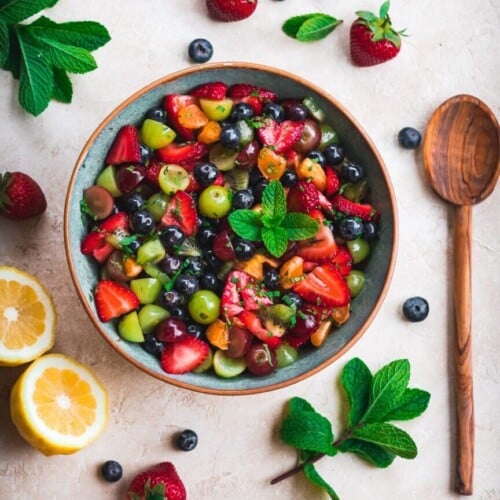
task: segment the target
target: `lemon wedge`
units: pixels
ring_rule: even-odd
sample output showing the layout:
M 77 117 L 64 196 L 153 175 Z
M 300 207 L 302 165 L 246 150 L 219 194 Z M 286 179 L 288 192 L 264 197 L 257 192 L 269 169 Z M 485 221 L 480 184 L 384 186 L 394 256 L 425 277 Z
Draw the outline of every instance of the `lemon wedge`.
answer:
M 85 447 L 95 440 L 104 429 L 108 419 L 108 405 L 107 392 L 89 368 L 64 355 L 58 354 L 45 354 L 32 363 L 19 378 L 12 389 L 10 403 L 11 417 L 21 436 L 34 447 L 46 455 L 71 454 Z
M 52 298 L 42 284 L 33 276 L 13 267 L 0 266 L 0 366 L 16 366 L 33 360 L 52 348 L 54 343 L 57 318 L 54 304 Z

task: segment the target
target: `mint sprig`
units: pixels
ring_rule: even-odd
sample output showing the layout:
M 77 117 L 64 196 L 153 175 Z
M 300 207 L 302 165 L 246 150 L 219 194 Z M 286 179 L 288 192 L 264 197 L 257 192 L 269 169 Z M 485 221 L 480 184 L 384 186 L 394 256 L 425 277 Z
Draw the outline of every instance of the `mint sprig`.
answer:
M 311 13 L 292 17 L 285 21 L 282 27 L 283 32 L 287 35 L 299 41 L 306 42 L 316 41 L 324 38 L 332 32 L 339 25 L 344 21 L 339 20 L 332 16 L 321 13 Z
M 274 256 L 280 258 L 286 251 L 289 241 L 297 241 L 307 239 L 315 235 L 319 227 L 318 221 L 305 214 L 296 212 L 287 213 L 286 198 L 282 184 L 275 180 L 269 183 L 262 195 L 262 209 L 260 213 L 256 211 L 247 209 L 239 209 L 232 212 L 228 218 L 231 227 L 236 234 L 242 238 L 252 241 L 262 241 L 269 252 Z
M 29 24 L 19 24 L 24 20 L 47 8 L 54 6 L 58 0 L 10 0 L 6 2 L 0 2 L 0 65 L 3 69 L 11 72 L 14 78 L 19 80 L 19 91 L 18 98 L 22 107 L 36 117 L 46 109 L 51 99 L 66 103 L 71 102 L 73 92 L 68 73 L 82 74 L 97 69 L 97 64 L 91 52 L 107 43 L 111 39 L 107 29 L 99 23 L 91 21 L 82 21 L 57 23 L 44 16 L 42 16 Z
M 304 399 L 296 397 L 289 400 L 288 413 L 280 426 L 280 436 L 283 441 L 299 451 L 299 465 L 272 480 L 270 484 L 275 484 L 303 470 L 310 481 L 326 491 L 331 499 L 338 500 L 338 496 L 331 486 L 317 472 L 313 464 L 326 455 L 333 456 L 340 452 L 351 452 L 379 468 L 385 468 L 392 464 L 397 456 L 410 460 L 417 456 L 417 446 L 408 433 L 388 421 L 409 420 L 420 416 L 427 408 L 431 395 L 424 390 L 408 388 L 410 377 L 410 365 L 407 359 L 396 360 L 383 367 L 373 376 L 364 362 L 358 358 L 354 358 L 345 365 L 341 375 L 341 382 L 347 396 L 349 404 L 347 415 L 348 427 L 341 433 L 339 438 L 335 440 L 330 422 L 315 410 L 311 404 Z

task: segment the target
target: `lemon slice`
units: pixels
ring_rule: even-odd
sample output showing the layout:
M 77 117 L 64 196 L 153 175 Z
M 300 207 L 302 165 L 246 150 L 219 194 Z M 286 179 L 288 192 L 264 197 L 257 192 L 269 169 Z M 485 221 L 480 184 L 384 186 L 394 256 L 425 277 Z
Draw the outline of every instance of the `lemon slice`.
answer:
M 60 354 L 47 354 L 34 361 L 20 377 L 15 384 L 11 392 L 10 407 L 12 420 L 23 438 L 45 455 L 64 454 L 71 454 L 83 448 L 95 440 L 104 429 L 108 419 L 108 403 L 106 391 L 90 369 L 70 358 Z
M 35 359 L 50 349 L 54 344 L 56 325 L 56 316 L 55 307 L 51 297 L 42 284 L 33 276 L 15 268 L 6 266 L 0 266 L 0 366 L 16 366 Z

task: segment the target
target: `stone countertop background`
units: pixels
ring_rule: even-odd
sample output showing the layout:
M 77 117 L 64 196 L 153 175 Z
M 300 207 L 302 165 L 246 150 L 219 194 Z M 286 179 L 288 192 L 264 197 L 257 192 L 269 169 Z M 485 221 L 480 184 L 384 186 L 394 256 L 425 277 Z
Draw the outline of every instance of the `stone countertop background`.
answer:
M 455 449 L 454 397 L 451 373 L 453 365 L 452 262 L 452 209 L 434 195 L 425 180 L 420 154 L 397 147 L 396 133 L 406 125 L 423 130 L 434 109 L 444 100 L 458 93 L 470 93 L 484 100 L 499 116 L 500 62 L 500 2 L 493 0 L 394 1 L 391 10 L 396 29 L 406 27 L 409 33 L 397 58 L 383 65 L 359 69 L 349 63 L 348 32 L 356 10 L 378 10 L 379 1 L 261 0 L 252 18 L 236 23 L 216 23 L 207 17 L 203 0 L 159 0 L 114 2 L 65 0 L 45 13 L 55 21 L 96 20 L 108 27 L 113 40 L 95 53 L 99 69 L 83 76 L 73 76 L 74 96 L 72 105 L 53 103 L 36 119 L 24 112 L 17 103 L 17 86 L 8 72 L 0 72 L 0 170 L 23 170 L 38 180 L 47 196 L 49 207 L 43 218 L 18 224 L 0 219 L 0 263 L 17 266 L 38 276 L 53 293 L 60 319 L 54 352 L 62 352 L 91 366 L 109 390 L 111 409 L 110 422 L 101 438 L 73 456 L 44 457 L 21 440 L 9 418 L 8 403 L 10 389 L 23 368 L 0 368 L 0 499 L 121 499 L 134 473 L 162 460 L 174 461 L 192 499 L 289 500 L 327 498 L 300 474 L 272 487 L 268 480 L 295 465 L 295 451 L 281 443 L 276 431 L 286 402 L 293 396 L 306 397 L 319 411 L 334 420 L 334 431 L 340 431 L 341 394 L 338 388 L 339 373 L 346 361 L 357 355 L 375 371 L 394 358 L 409 357 L 412 367 L 411 385 L 429 390 L 433 394 L 428 411 L 421 418 L 401 424 L 415 439 L 420 453 L 414 461 L 399 459 L 387 470 L 374 469 L 350 454 L 320 461 L 317 468 L 343 499 L 435 499 L 458 498 L 453 492 Z M 68 273 L 63 244 L 63 208 L 67 184 L 78 154 L 95 127 L 112 109 L 135 91 L 166 74 L 190 65 L 187 55 L 188 42 L 197 37 L 207 37 L 214 45 L 213 61 L 249 61 L 281 67 L 317 83 L 346 106 L 374 140 L 388 167 L 398 202 L 400 229 L 399 254 L 392 285 L 378 316 L 362 338 L 345 356 L 318 374 L 288 388 L 265 394 L 243 397 L 210 396 L 179 389 L 152 378 L 128 364 L 99 337 L 79 302 Z M 475 494 L 476 499 L 500 499 L 500 382 L 499 289 L 500 234 L 498 221 L 500 194 L 500 189 L 473 210 L 473 342 L 476 427 Z M 285 36 L 279 26 L 290 16 L 316 11 L 330 13 L 345 23 L 324 40 L 304 45 Z M 427 297 L 432 312 L 424 323 L 411 324 L 403 319 L 400 312 L 403 301 L 414 294 Z M 187 427 L 198 431 L 199 446 L 189 454 L 176 450 L 171 441 L 175 433 Z M 98 466 L 110 458 L 120 461 L 124 468 L 124 478 L 116 484 L 106 483 L 97 476 Z

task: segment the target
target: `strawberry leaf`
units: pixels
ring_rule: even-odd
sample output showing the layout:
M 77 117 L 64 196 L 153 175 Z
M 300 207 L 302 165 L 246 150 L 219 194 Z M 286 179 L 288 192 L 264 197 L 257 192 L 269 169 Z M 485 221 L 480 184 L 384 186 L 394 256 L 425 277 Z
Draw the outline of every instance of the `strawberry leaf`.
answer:
M 390 7 L 390 0 L 387 0 L 381 5 L 379 13 L 379 17 L 382 19 L 384 19 L 388 16 L 388 12 Z
M 0 5 L 0 16 L 7 24 L 15 24 L 47 8 L 54 6 L 59 0 L 11 0 Z
M 307 15 L 296 16 L 288 19 L 282 26 L 283 32 L 289 36 L 303 42 L 308 42 L 320 40 L 324 38 L 334 30 L 339 25 L 344 22 L 329 15 L 321 13 L 312 13 Z

